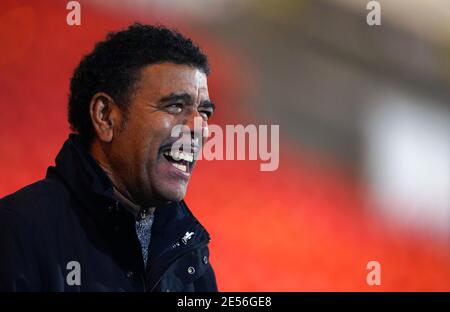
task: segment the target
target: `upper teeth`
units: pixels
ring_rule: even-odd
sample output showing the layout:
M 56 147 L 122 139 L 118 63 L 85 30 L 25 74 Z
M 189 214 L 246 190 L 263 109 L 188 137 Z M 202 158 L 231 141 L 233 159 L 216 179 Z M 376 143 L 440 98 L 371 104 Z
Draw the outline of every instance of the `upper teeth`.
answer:
M 164 155 L 172 157 L 175 160 L 184 160 L 189 162 L 193 162 L 193 158 L 194 158 L 193 154 L 191 153 L 176 151 L 172 153 L 172 151 L 167 151 L 163 153 L 165 154 Z

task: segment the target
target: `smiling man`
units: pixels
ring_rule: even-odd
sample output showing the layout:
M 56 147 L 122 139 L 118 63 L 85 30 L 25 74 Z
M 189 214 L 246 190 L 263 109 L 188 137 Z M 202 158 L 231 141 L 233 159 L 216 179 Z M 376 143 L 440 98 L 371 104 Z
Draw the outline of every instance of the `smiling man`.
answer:
M 71 80 L 69 104 L 69 121 L 73 131 L 57 156 L 54 167 L 49 167 L 46 178 L 22 189 L 0 200 L 0 291 L 217 291 L 215 276 L 209 260 L 209 234 L 193 215 L 183 200 L 203 138 L 202 134 L 215 108 L 208 95 L 207 77 L 209 70 L 207 58 L 194 43 L 177 32 L 163 27 L 135 24 L 123 31 L 109 34 L 105 41 L 98 43 L 93 51 L 82 59 Z M 191 128 L 190 136 L 172 137 L 172 129 L 180 125 Z M 182 139 L 182 147 L 191 147 L 177 150 L 172 147 Z M 201 120 L 202 129 L 195 129 L 193 120 Z

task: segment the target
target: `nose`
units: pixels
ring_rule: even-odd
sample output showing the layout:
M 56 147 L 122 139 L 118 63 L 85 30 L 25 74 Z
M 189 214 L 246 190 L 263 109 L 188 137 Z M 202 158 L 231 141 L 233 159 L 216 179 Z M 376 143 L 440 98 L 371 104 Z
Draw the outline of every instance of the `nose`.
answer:
M 189 127 L 192 138 L 197 138 L 203 140 L 203 133 L 204 129 L 208 127 L 208 124 L 206 120 L 201 116 L 197 110 L 193 110 L 189 115 L 185 123 L 186 126 Z

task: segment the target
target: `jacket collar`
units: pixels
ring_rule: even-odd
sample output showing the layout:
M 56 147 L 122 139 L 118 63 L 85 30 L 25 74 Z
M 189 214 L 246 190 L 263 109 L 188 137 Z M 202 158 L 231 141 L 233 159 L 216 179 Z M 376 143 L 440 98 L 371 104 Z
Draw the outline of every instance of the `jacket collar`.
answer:
M 57 156 L 55 160 L 56 167 L 54 169 L 63 180 L 67 183 L 71 190 L 79 195 L 83 195 L 85 191 L 89 191 L 86 195 L 92 196 L 94 194 L 98 196 L 102 196 L 111 200 L 114 200 L 113 186 L 109 178 L 86 149 L 84 148 L 78 135 L 74 134 L 70 134 Z

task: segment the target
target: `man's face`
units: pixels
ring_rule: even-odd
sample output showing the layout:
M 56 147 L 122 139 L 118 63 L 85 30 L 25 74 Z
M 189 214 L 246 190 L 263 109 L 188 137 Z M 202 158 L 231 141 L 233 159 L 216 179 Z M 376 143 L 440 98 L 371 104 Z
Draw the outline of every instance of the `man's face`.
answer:
M 151 205 L 167 201 L 179 201 L 184 198 L 195 161 L 180 160 L 176 161 L 171 156 L 170 151 L 173 143 L 180 138 L 171 136 L 172 129 L 177 125 L 183 125 L 188 126 L 194 137 L 194 117 L 201 118 L 202 122 L 202 128 L 207 127 L 207 121 L 213 111 L 213 105 L 209 100 L 206 74 L 193 67 L 171 63 L 163 63 L 146 66 L 141 71 L 140 79 L 136 83 L 134 91 L 131 95 L 126 121 L 119 131 L 115 130 L 110 150 L 109 159 L 113 174 L 126 189 L 137 203 L 143 205 Z M 189 139 L 189 143 L 198 147 L 201 142 Z M 200 133 L 195 133 L 196 137 L 203 138 Z

